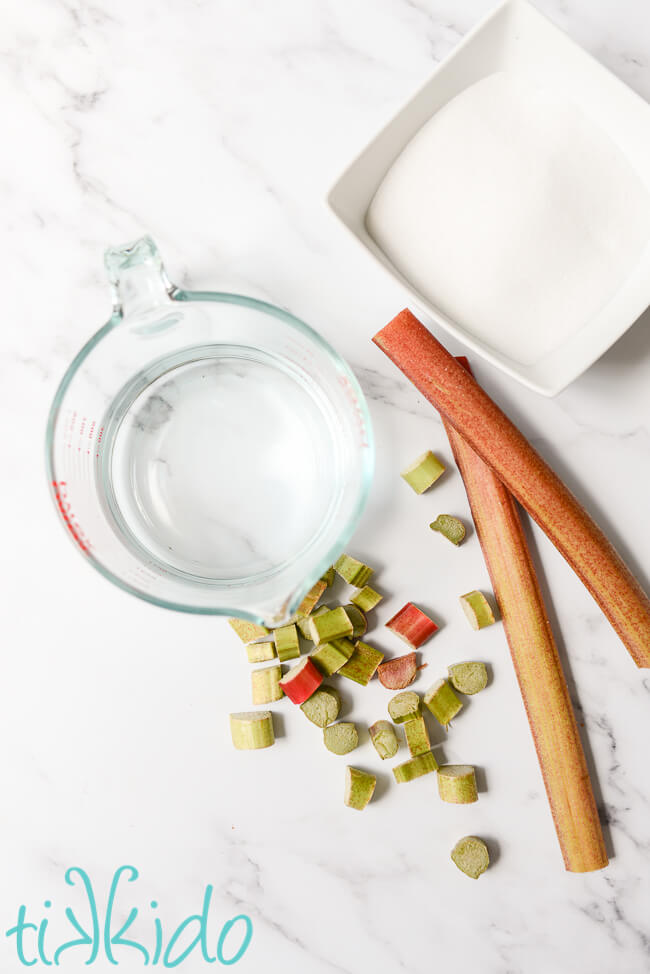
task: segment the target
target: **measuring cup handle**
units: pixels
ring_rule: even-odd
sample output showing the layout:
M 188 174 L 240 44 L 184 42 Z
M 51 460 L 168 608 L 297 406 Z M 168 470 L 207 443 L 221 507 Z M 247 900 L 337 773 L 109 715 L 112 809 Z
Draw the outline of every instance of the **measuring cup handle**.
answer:
M 111 287 L 114 314 L 122 317 L 152 309 L 170 301 L 176 288 L 168 278 L 158 249 L 153 239 L 147 235 L 134 242 L 106 250 L 104 257 L 105 266 Z

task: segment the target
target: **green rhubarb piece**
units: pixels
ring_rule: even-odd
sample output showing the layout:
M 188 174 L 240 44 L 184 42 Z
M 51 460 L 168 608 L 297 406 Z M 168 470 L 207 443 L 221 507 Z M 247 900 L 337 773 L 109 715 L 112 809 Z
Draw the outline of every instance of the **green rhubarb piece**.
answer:
M 450 665 L 448 671 L 450 680 L 455 689 L 460 692 L 467 695 L 473 695 L 481 691 L 486 687 L 488 679 L 487 669 L 484 663 L 471 661 Z
M 341 671 L 342 668 L 352 656 L 355 648 L 352 642 L 348 639 L 337 639 L 330 642 L 321 644 L 310 654 L 310 658 L 314 663 L 323 675 L 328 676 Z
M 351 603 L 360 608 L 365 613 L 376 607 L 383 598 L 383 596 L 367 585 L 357 590 L 351 598 Z
M 274 666 L 259 668 L 251 673 L 252 702 L 256 705 L 271 703 L 281 699 L 284 695 L 284 692 L 279 684 L 282 674 L 282 668 L 279 664 Z
M 418 756 L 430 751 L 431 747 L 429 737 L 424 718 L 421 716 L 404 722 L 404 730 L 407 746 L 412 757 Z
M 338 607 L 319 614 L 312 614 L 309 619 L 309 630 L 312 641 L 317 644 L 330 642 L 335 639 L 353 636 L 353 625 L 343 607 Z
M 368 566 L 344 553 L 334 564 L 334 568 L 337 574 L 349 584 L 359 588 L 361 588 L 365 586 L 375 571 Z
M 321 576 L 321 580 L 324 581 L 327 587 L 331 586 L 334 582 L 335 574 L 334 566 L 330 566 L 325 573 Z
M 239 637 L 243 643 L 248 643 L 258 638 L 269 635 L 269 629 L 263 626 L 242 618 L 232 617 L 227 620 L 229 624 Z
M 436 719 L 445 728 L 464 706 L 452 688 L 446 680 L 440 679 L 427 690 L 424 696 L 424 703 Z
M 283 662 L 300 656 L 300 648 L 298 634 L 295 624 L 290 624 L 274 630 L 274 639 L 277 655 L 280 661 Z
M 465 539 L 466 531 L 464 524 L 458 518 L 445 514 L 441 514 L 430 525 L 431 529 L 441 534 L 457 547 Z
M 296 619 L 296 624 L 301 634 L 306 640 L 313 641 L 312 638 L 309 626 L 310 618 L 314 618 L 327 612 L 330 611 L 328 607 L 323 605 L 315 609 L 311 614 L 311 616 L 304 616 Z
M 273 745 L 275 739 L 271 711 L 257 711 L 230 714 L 230 725 L 232 740 L 236 749 L 242 750 L 261 749 Z
M 399 724 L 412 720 L 420 716 L 421 712 L 421 703 L 419 694 L 413 691 L 404 691 L 391 698 L 388 704 L 388 709 L 389 715 L 394 723 Z
M 309 616 L 312 612 L 328 586 L 323 580 L 318 580 L 305 596 L 296 610 L 296 615 L 299 617 Z
M 341 705 L 340 695 L 335 688 L 323 686 L 314 692 L 300 707 L 307 718 L 318 727 L 324 728 L 335 721 L 339 716 Z
M 479 630 L 494 623 L 495 619 L 492 609 L 485 597 L 480 591 L 475 590 L 460 597 L 460 602 L 464 612 L 473 630 Z
M 250 663 L 268 662 L 276 657 L 276 650 L 274 641 L 264 641 L 257 643 L 251 643 L 246 646 L 247 658 Z
M 326 748 L 334 754 L 341 755 L 348 753 L 353 750 L 358 746 L 358 733 L 355 724 L 351 722 L 334 723 L 323 728 L 323 739 Z
M 466 836 L 458 841 L 451 852 L 451 859 L 460 870 L 471 878 L 476 879 L 489 867 L 489 853 L 485 842 L 476 836 Z
M 369 644 L 359 640 L 354 647 L 354 651 L 347 662 L 339 669 L 339 675 L 351 680 L 363 686 L 367 686 L 382 661 L 384 654 Z
M 468 765 L 443 765 L 438 770 L 438 785 L 439 795 L 442 800 L 449 803 L 464 804 L 476 802 L 478 797 L 474 766 Z
M 365 614 L 360 608 L 353 604 L 348 604 L 343 607 L 353 626 L 352 639 L 355 640 L 359 639 L 367 632 L 367 620 Z
M 376 782 L 376 776 L 349 766 L 346 769 L 344 803 L 348 807 L 358 810 L 363 810 L 370 801 L 375 790 Z
M 430 488 L 435 482 L 445 472 L 445 467 L 431 451 L 427 451 L 420 456 L 408 467 L 401 473 L 401 477 L 406 481 L 417 494 L 421 494 Z
M 399 742 L 393 726 L 389 721 L 383 720 L 379 720 L 369 727 L 369 731 L 370 737 L 375 749 L 382 760 L 394 757 L 399 747 Z
M 430 751 L 411 758 L 407 761 L 398 765 L 393 768 L 393 773 L 397 783 L 405 783 L 437 770 L 438 766 L 437 762 L 432 752 Z

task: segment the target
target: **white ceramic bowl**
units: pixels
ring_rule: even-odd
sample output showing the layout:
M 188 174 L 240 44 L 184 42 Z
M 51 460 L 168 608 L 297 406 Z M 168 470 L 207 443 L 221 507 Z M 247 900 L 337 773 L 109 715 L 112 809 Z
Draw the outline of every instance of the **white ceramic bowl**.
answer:
M 449 101 L 472 84 L 498 71 L 515 72 L 572 103 L 614 140 L 650 194 L 650 106 L 524 0 L 505 0 L 460 43 L 417 93 L 346 169 L 327 196 L 330 208 L 357 239 L 410 293 L 414 302 L 440 326 L 497 367 L 539 393 L 549 396 L 557 394 L 601 356 L 633 323 L 650 304 L 650 241 L 613 297 L 576 332 L 542 358 L 531 363 L 516 362 L 440 311 L 434 302 L 426 299 L 396 268 L 368 234 L 365 221 L 368 208 L 389 167 L 425 122 Z

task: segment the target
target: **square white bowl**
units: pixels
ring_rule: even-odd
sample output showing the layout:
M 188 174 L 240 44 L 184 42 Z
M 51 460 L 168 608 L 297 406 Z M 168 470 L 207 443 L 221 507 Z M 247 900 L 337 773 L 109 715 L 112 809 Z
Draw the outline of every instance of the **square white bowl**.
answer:
M 650 194 L 650 106 L 524 0 L 506 0 L 470 32 L 411 99 L 346 169 L 326 197 L 330 208 L 355 237 L 410 293 L 414 302 L 439 325 L 478 354 L 531 389 L 549 397 L 557 394 L 599 358 L 634 322 L 650 303 L 650 241 L 620 288 L 595 316 L 546 356 L 530 364 L 518 363 L 479 339 L 425 298 L 397 269 L 369 235 L 365 224 L 368 207 L 388 170 L 409 141 L 440 108 L 472 84 L 498 71 L 514 72 L 569 100 L 616 143 Z

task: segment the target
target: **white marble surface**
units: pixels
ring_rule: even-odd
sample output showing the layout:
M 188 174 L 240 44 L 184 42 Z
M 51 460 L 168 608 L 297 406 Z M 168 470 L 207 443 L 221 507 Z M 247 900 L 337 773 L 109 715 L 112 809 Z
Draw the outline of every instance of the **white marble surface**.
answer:
M 501 625 L 474 636 L 455 607 L 458 592 L 489 585 L 475 536 L 452 552 L 425 525 L 440 510 L 467 512 L 460 478 L 451 472 L 430 498 L 414 498 L 395 473 L 426 446 L 450 455 L 436 416 L 368 340 L 404 303 L 404 294 L 369 261 L 326 212 L 323 196 L 340 169 L 488 8 L 490 0 L 236 0 L 30 0 L 7 0 L 0 15 L 0 75 L 4 138 L 0 155 L 4 332 L 0 379 L 3 462 L 3 676 L 0 686 L 2 746 L 0 932 L 12 925 L 22 902 L 41 919 L 49 896 L 55 938 L 64 939 L 63 908 L 80 902 L 62 880 L 67 866 L 85 867 L 103 898 L 114 869 L 130 862 L 142 872 L 129 897 L 147 916 L 154 896 L 168 930 L 200 906 L 206 883 L 216 887 L 211 930 L 242 910 L 251 916 L 255 935 L 239 970 L 418 974 L 438 969 L 496 974 L 636 974 L 650 969 L 650 768 L 646 745 L 650 723 L 650 675 L 638 672 L 590 598 L 545 539 L 533 532 L 595 775 L 613 861 L 603 873 L 579 876 L 564 873 Z M 341 806 L 343 760 L 326 753 L 300 713 L 282 706 L 284 734 L 273 751 L 240 756 L 230 746 L 226 713 L 248 706 L 248 668 L 236 639 L 219 620 L 172 615 L 123 595 L 87 567 L 57 525 L 45 487 L 42 441 L 47 410 L 59 378 L 84 340 L 106 319 L 110 307 L 101 267 L 102 249 L 147 231 L 157 239 L 172 277 L 184 286 L 241 289 L 286 306 L 321 330 L 353 364 L 369 398 L 379 443 L 376 485 L 353 549 L 379 566 L 378 585 L 388 594 L 379 622 L 409 597 L 431 610 L 444 626 L 427 648 L 420 687 L 452 661 L 477 655 L 492 662 L 495 681 L 458 721 L 443 749 L 448 760 L 472 761 L 483 768 L 487 788 L 476 805 L 459 809 L 440 806 L 430 778 L 398 790 L 383 767 L 379 798 L 360 816 Z M 609 530 L 647 585 L 650 580 L 649 452 L 650 346 L 647 317 L 580 380 L 555 400 L 543 400 L 479 363 L 475 371 Z M 650 13 L 643 0 L 540 0 L 541 9 L 642 95 L 650 98 Z M 485 835 L 498 851 L 494 865 L 478 884 L 464 879 L 447 860 L 451 844 L 469 831 Z M 386 693 L 374 686 L 346 694 L 348 711 L 363 723 L 382 716 Z M 20 970 L 13 943 L 0 934 L 1 969 Z M 374 769 L 379 763 L 365 738 L 354 762 Z M 122 947 L 121 969 L 139 970 L 143 957 Z M 86 954 L 77 950 L 61 960 L 63 969 L 81 971 Z M 194 955 L 182 967 L 198 973 L 208 965 Z M 151 923 L 137 917 L 141 938 L 152 942 Z M 377 642 L 394 653 L 400 648 L 381 632 Z M 98 958 L 95 970 L 114 969 Z

